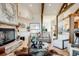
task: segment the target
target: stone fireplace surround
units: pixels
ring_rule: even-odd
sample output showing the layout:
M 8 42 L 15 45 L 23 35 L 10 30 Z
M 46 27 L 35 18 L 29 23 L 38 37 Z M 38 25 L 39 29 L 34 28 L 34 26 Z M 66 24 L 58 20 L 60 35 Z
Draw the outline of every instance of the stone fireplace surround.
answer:
M 7 55 L 14 51 L 20 46 L 22 45 L 22 40 L 16 40 L 12 42 L 4 45 L 2 46 L 0 46 L 0 47 L 4 47 L 5 49 L 5 53 L 2 55 L 6 54 L 4 55 Z M 0 24 L 0 28 L 6 28 L 11 29 L 15 29 L 15 36 L 17 36 L 17 31 L 16 26 L 12 26 L 5 24 Z M 0 53 L 0 55 L 1 55 L 1 54 Z

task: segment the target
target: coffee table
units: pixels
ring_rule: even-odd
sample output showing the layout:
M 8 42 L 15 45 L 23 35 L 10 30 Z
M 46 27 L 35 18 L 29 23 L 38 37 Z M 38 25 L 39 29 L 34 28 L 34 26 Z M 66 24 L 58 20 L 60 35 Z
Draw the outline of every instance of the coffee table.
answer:
M 30 49 L 30 52 L 32 56 L 45 56 L 47 52 L 47 49 Z

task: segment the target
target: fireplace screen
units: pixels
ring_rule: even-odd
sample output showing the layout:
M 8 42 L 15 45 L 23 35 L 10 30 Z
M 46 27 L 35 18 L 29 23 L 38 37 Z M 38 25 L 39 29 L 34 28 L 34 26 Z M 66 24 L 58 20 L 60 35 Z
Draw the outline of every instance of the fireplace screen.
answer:
M 15 30 L 13 29 L 0 29 L 0 45 L 3 45 L 15 40 Z

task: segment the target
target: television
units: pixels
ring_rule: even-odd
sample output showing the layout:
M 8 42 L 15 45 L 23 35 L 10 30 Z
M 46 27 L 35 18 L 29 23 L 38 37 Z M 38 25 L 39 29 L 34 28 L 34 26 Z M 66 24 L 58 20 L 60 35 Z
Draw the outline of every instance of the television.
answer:
M 15 29 L 10 29 L 4 28 L 0 28 L 0 46 L 7 44 L 15 40 Z

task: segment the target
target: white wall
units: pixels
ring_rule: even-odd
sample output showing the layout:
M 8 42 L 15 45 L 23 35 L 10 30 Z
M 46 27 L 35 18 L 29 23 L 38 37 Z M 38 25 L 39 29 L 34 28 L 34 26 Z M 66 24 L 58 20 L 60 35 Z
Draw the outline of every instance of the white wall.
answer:
M 56 16 L 52 15 L 53 16 L 50 15 L 48 16 L 44 16 L 43 21 L 43 27 L 44 25 L 46 29 L 47 27 L 48 32 L 51 32 L 51 28 L 53 24 L 54 25 L 55 24 Z
M 28 37 L 30 36 L 30 32 L 27 31 L 27 25 L 28 27 L 30 23 L 40 23 L 41 22 L 40 19 L 41 21 L 41 16 L 33 14 L 31 10 L 30 10 L 28 6 L 27 8 L 27 4 L 18 4 L 18 15 L 19 17 L 18 22 L 25 24 L 25 28 L 18 28 L 20 29 L 20 33 L 19 31 L 18 35 L 23 36 L 26 38 L 26 43 L 28 43 Z
M 31 19 L 32 18 L 32 14 L 30 12 L 27 7 L 26 7 L 22 4 L 18 4 L 18 16 L 24 17 L 28 19 Z
M 43 21 L 43 27 L 44 25 L 46 29 L 47 27 L 48 32 L 50 33 L 51 37 L 52 41 L 51 39 L 52 43 L 51 43 L 53 46 L 53 26 L 56 25 L 56 16 L 54 15 L 48 15 L 50 16 L 46 15 L 48 16 L 44 16 Z

